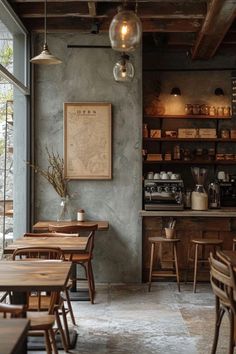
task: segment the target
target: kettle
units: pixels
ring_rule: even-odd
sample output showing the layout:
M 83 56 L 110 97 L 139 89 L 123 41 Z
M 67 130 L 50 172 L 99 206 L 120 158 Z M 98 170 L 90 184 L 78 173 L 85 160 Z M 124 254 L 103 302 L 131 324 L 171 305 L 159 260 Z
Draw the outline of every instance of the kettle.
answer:
M 215 181 L 211 182 L 208 186 L 208 194 L 209 208 L 213 208 L 215 209 L 220 208 L 220 185 L 216 179 Z

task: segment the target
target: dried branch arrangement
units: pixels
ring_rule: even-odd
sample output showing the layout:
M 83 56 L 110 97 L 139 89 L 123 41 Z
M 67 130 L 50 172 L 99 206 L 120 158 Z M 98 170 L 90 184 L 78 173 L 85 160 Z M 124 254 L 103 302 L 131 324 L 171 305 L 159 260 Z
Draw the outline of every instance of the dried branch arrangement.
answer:
M 48 162 L 49 164 L 47 169 L 44 169 L 36 165 L 32 164 L 29 163 L 29 166 L 33 168 L 36 174 L 37 173 L 38 173 L 42 176 L 49 182 L 60 197 L 65 197 L 69 194 L 67 189 L 68 185 L 68 180 L 64 178 L 64 160 L 58 153 L 50 152 L 47 147 L 46 149 Z

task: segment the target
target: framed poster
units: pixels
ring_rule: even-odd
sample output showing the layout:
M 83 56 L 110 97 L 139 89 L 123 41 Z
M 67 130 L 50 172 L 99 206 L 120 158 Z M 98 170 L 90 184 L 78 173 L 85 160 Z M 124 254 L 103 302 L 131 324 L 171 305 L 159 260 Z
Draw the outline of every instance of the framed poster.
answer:
M 111 103 L 64 103 L 64 158 L 65 166 L 64 170 L 65 178 L 70 179 L 112 179 L 112 128 L 111 107 Z

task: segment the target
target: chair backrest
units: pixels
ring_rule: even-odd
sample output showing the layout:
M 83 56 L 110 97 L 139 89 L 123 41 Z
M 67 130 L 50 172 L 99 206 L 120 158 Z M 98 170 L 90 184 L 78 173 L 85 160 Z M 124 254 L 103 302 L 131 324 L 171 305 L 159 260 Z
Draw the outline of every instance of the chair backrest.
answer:
M 88 237 L 87 247 L 86 252 L 90 254 L 91 257 L 94 246 L 94 240 L 95 232 L 98 228 L 98 224 L 89 224 L 91 225 L 86 224 L 80 225 L 82 224 L 79 225 L 49 225 L 49 231 L 50 231 L 56 235 L 65 233 L 64 234 L 63 236 L 65 236 L 65 234 L 70 235 L 73 233 L 77 232 L 79 236 L 84 236 Z
M 211 252 L 209 259 L 210 265 L 210 278 L 213 292 L 220 302 L 222 304 L 226 306 L 231 308 L 236 315 L 236 305 L 233 294 L 236 289 L 235 277 L 233 269 L 230 263 L 223 262 L 220 260 L 215 258 Z
M 53 232 L 46 232 L 42 233 L 26 233 L 22 236 L 25 237 L 34 237 L 38 238 L 43 237 L 54 237 L 67 236 L 68 234 L 69 233 Z M 73 234 L 70 234 L 71 238 L 73 236 L 79 236 L 79 234 L 77 233 Z
M 76 234 L 79 236 L 81 232 L 85 231 L 86 232 L 93 231 L 97 230 L 98 226 L 97 224 L 86 225 L 57 225 L 49 224 L 49 228 L 48 226 L 49 232 L 56 233 L 72 234 Z
M 12 256 L 13 261 L 14 260 L 19 259 L 28 259 L 26 258 L 35 259 L 41 259 L 48 260 L 53 259 L 60 260 L 64 260 L 64 255 L 62 251 L 59 247 L 23 247 L 25 248 L 20 248 L 15 250 Z
M 0 314 L 3 316 L 0 316 L 0 317 L 5 318 L 11 318 L 24 317 L 25 309 L 24 305 L 15 305 L 0 303 Z

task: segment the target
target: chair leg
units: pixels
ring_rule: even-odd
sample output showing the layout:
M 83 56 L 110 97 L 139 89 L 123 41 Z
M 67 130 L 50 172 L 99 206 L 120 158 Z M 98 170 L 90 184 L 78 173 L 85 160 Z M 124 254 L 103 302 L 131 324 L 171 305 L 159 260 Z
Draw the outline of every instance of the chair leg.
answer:
M 67 341 L 66 339 L 64 330 L 62 326 L 58 310 L 56 308 L 55 313 L 56 321 L 58 328 L 58 330 L 60 333 L 63 346 L 65 352 L 68 352 L 68 348 Z
M 215 314 L 216 318 L 215 319 L 215 328 L 214 335 L 213 344 L 211 352 L 211 354 L 215 354 L 216 352 L 218 341 L 219 335 L 219 331 L 222 319 L 225 312 L 226 311 L 222 308 L 220 308 L 219 301 L 219 300 L 216 296 L 216 310 Z
M 75 319 L 71 303 L 68 290 L 66 288 L 65 293 L 65 295 L 68 308 L 71 318 L 73 325 L 76 325 Z
M 56 343 L 54 330 L 51 328 L 50 330 L 49 328 L 49 333 L 51 340 L 53 351 L 54 354 L 58 354 L 58 351 Z
M 229 312 L 230 326 L 230 339 L 229 350 L 229 354 L 233 354 L 234 352 L 234 345 L 235 347 L 234 342 L 234 314 L 231 309 Z
M 151 245 L 150 263 L 149 273 L 149 277 L 148 289 L 149 293 L 151 289 L 152 276 L 153 264 L 154 252 L 155 248 L 155 244 L 153 242 Z
M 187 253 L 187 262 L 185 276 L 185 284 L 187 283 L 188 279 L 189 264 L 190 262 L 189 257 L 190 259 L 191 245 L 189 242 Z
M 93 294 L 92 286 L 91 281 L 89 269 L 89 266 L 87 262 L 85 265 L 86 275 L 88 282 L 89 292 L 90 300 L 92 304 L 94 303 Z
M 95 295 L 95 284 L 93 270 L 92 266 L 92 262 L 90 260 L 88 265 L 89 265 L 90 276 L 92 287 L 93 292 Z
M 71 345 L 70 340 L 70 335 L 68 325 L 66 314 L 66 313 L 65 309 L 64 304 L 61 309 L 62 313 L 64 327 L 65 335 L 67 343 L 67 347 L 70 348 Z
M 194 265 L 194 277 L 193 292 L 196 293 L 196 288 L 197 276 L 197 272 L 198 256 L 198 244 L 196 244 L 195 247 Z
M 50 338 L 48 330 L 46 330 L 44 331 L 45 345 L 47 354 L 52 354 L 52 349 L 51 345 Z
M 178 262 L 177 253 L 177 249 L 176 244 L 173 244 L 174 255 L 175 267 L 176 276 L 178 288 L 179 293 L 180 291 L 180 282 L 179 275 Z

